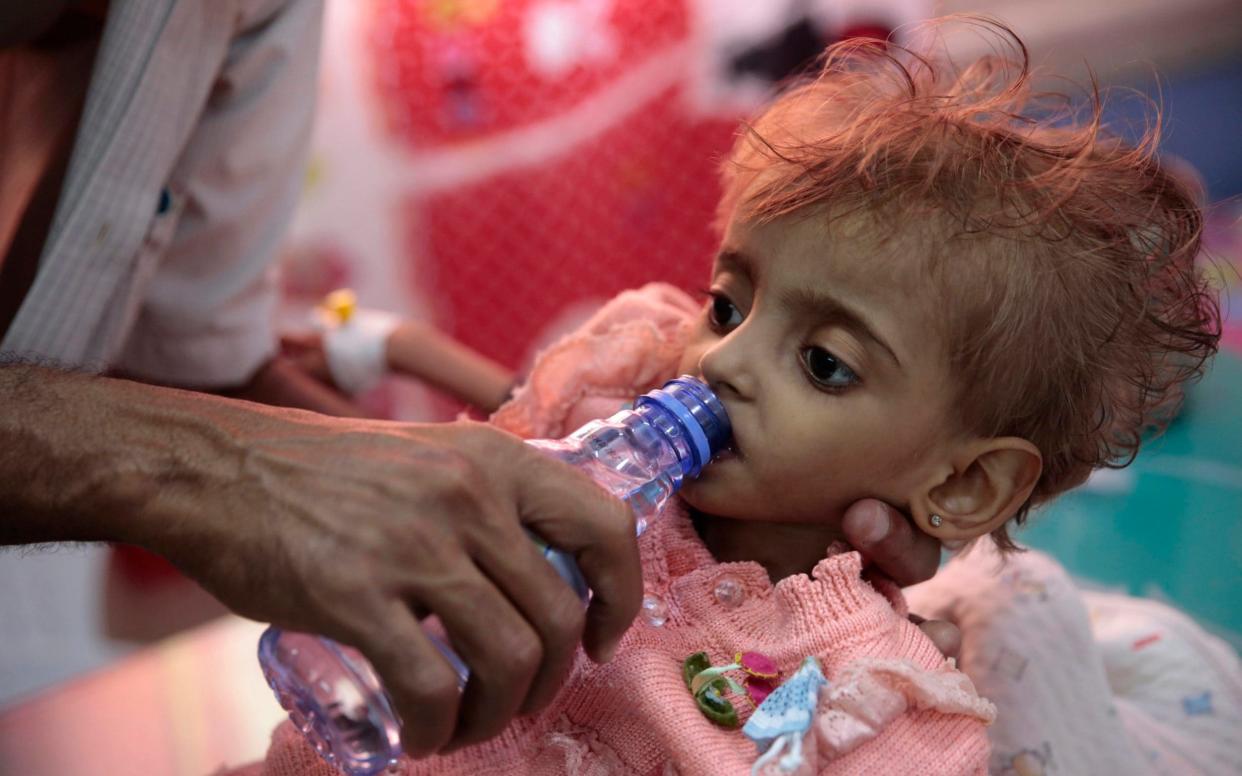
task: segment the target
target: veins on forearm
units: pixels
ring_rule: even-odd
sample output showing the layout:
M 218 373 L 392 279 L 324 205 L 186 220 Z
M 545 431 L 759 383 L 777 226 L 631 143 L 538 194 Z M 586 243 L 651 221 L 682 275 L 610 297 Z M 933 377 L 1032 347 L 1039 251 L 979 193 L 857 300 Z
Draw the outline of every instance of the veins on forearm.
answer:
M 200 476 L 184 459 L 194 435 L 177 431 L 190 422 L 186 412 L 160 412 L 161 392 L 118 381 L 78 375 L 32 366 L 10 366 L 0 369 L 0 393 L 6 397 L 0 409 L 0 499 L 5 518 L 0 522 L 0 543 L 16 543 L 79 540 L 132 540 L 141 536 L 139 517 L 162 492 Z

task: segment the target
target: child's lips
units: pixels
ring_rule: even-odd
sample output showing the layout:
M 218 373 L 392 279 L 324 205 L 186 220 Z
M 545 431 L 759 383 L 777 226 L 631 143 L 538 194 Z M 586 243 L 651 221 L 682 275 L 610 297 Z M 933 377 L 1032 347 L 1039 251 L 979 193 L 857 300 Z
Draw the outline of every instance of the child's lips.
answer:
M 743 456 L 735 440 L 731 441 L 727 446 L 719 451 L 713 459 L 713 461 L 717 462 L 734 459 L 742 459 Z
M 727 445 L 723 448 L 713 457 L 712 461 L 721 461 L 733 459 L 740 459 L 744 458 L 736 431 L 736 426 L 734 425 L 732 434 Z M 726 410 L 731 418 L 733 417 L 733 410 L 726 399 L 722 396 L 721 400 L 724 405 Z

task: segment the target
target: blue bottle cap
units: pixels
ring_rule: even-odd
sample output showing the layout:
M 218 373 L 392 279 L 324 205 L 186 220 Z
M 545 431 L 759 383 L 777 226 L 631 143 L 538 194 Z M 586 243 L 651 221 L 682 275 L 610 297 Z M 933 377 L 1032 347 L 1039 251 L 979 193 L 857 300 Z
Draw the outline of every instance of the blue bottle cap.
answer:
M 723 405 L 707 385 L 697 378 L 687 375 L 668 381 L 661 389 L 652 391 L 637 399 L 635 405 L 654 403 L 672 413 L 685 429 L 695 458 L 689 476 L 696 476 L 704 465 L 729 442 L 731 435 L 731 425 Z

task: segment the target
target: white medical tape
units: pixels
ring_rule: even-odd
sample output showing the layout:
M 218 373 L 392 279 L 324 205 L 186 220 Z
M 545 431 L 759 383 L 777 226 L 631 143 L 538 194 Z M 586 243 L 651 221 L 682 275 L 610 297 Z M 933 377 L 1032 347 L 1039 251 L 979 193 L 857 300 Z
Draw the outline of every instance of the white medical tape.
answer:
M 323 336 L 323 344 L 328 368 L 335 383 L 342 391 L 351 396 L 362 393 L 374 387 L 387 374 L 387 339 L 400 322 L 399 316 L 382 311 L 358 309 L 342 324 L 327 327 Z

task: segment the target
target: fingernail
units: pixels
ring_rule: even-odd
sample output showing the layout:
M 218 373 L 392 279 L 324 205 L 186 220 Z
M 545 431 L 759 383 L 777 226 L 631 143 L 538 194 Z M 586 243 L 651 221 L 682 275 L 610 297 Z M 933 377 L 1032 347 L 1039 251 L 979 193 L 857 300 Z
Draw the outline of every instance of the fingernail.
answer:
M 890 532 L 890 520 L 886 510 L 881 506 L 874 504 L 869 504 L 862 507 L 864 523 L 858 535 L 858 539 L 866 544 L 873 544 L 879 542 Z

